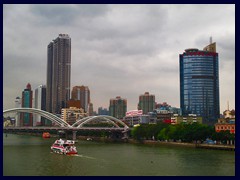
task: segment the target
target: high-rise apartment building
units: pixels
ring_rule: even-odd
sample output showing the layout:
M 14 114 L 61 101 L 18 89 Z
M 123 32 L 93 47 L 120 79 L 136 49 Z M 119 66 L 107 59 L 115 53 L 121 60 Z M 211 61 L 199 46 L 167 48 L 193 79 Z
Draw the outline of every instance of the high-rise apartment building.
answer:
M 210 44 L 203 49 L 205 50 L 191 49 L 186 49 L 184 53 L 179 55 L 180 71 L 180 104 L 182 111 L 183 115 L 191 114 L 195 114 L 203 117 L 203 123 L 208 124 L 214 124 L 219 117 L 220 110 L 219 98 L 219 75 L 218 54 L 216 51 L 216 43 L 212 43 L 210 40 Z
M 33 92 L 32 92 L 30 83 L 28 83 L 26 87 L 22 93 L 22 107 L 25 108 L 32 108 Z M 20 126 L 33 126 L 33 115 L 30 113 L 21 113 L 20 118 Z
M 83 108 L 85 112 L 88 112 L 88 109 L 90 101 L 90 91 L 88 87 L 89 86 L 74 86 L 72 90 L 71 97 L 72 100 L 80 100 L 81 106 L 81 108 Z
M 67 106 L 67 102 L 70 98 L 70 90 L 71 68 L 71 39 L 68 34 L 59 34 L 59 35 L 56 39 L 49 43 L 47 53 L 48 57 L 47 58 L 47 76 L 46 103 L 47 104 L 46 109 L 49 112 L 60 114 L 61 112 L 61 108 L 65 108 Z
M 34 102 L 34 106 L 37 110 L 38 109 L 46 111 L 46 87 L 45 85 L 41 85 L 39 86 L 35 89 Z M 51 121 L 46 119 L 46 118 L 39 116 L 41 115 L 35 114 L 33 118 L 33 126 L 38 126 L 51 125 Z
M 115 98 L 110 99 L 109 114 L 111 116 L 115 117 L 119 119 L 123 119 L 124 115 L 125 116 L 127 109 L 127 100 L 122 98 L 119 96 L 118 96 Z
M 144 94 L 139 96 L 139 98 L 138 109 L 143 111 L 143 114 L 147 114 L 148 112 L 152 112 L 155 108 L 156 103 L 155 100 L 155 95 L 152 95 L 148 93 L 150 92 L 145 92 Z
M 98 110 L 98 115 L 109 115 L 109 110 L 107 108 L 99 107 Z
M 93 103 L 89 103 L 88 111 L 88 115 L 91 116 L 95 115 L 94 114 L 93 109 Z

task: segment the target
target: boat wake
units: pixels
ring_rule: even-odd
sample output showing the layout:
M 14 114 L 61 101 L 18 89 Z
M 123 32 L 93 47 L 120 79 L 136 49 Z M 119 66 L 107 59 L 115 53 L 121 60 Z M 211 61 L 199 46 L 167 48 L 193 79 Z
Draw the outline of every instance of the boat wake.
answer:
M 77 154 L 74 154 L 70 155 L 65 155 L 68 156 L 72 156 L 84 158 L 91 159 L 96 159 L 96 158 L 88 156 Z M 49 153 L 53 153 L 55 152 L 51 152 Z
M 96 159 L 96 158 L 88 156 L 77 154 L 75 154 L 70 156 L 73 156 L 85 158 L 92 159 Z

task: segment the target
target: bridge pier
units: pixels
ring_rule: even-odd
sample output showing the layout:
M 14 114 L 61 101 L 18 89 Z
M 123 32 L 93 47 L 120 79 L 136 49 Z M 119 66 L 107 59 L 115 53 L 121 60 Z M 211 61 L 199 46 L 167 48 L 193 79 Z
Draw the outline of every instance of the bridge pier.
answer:
M 128 134 L 126 130 L 124 133 L 123 131 L 123 139 L 128 139 Z
M 74 140 L 75 142 L 76 138 L 76 135 L 77 131 L 72 131 L 73 135 L 72 133 L 72 140 Z

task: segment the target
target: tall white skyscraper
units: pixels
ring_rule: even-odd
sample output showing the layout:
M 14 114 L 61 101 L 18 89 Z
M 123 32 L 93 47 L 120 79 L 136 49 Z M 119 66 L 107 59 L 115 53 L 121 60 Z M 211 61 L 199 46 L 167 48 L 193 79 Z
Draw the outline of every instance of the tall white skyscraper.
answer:
M 41 85 L 39 86 L 35 89 L 34 108 L 44 110 L 46 110 L 46 87 L 45 85 Z M 33 118 L 33 126 L 40 126 L 45 125 L 45 119 L 39 115 L 35 114 Z

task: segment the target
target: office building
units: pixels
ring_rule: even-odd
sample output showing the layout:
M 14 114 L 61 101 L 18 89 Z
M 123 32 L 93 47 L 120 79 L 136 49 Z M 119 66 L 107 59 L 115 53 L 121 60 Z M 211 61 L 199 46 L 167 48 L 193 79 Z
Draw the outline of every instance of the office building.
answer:
M 71 97 L 72 100 L 80 100 L 81 108 L 84 109 L 85 112 L 88 112 L 88 109 L 90 101 L 90 91 L 88 87 L 89 86 L 74 86 L 72 90 Z
M 138 107 L 139 110 L 143 110 L 143 114 L 148 114 L 148 112 L 152 112 L 155 108 L 156 103 L 155 100 L 155 95 L 152 95 L 148 93 L 150 92 L 145 92 L 145 94 L 139 96 L 139 100 Z
M 55 114 L 59 114 L 61 113 L 61 109 L 66 107 L 67 106 L 67 102 L 70 98 L 70 90 L 71 68 L 71 39 L 68 34 L 59 34 L 59 36 L 51 42 L 49 43 L 47 51 L 47 77 L 46 98 L 47 96 L 46 105 L 47 103 L 46 109 L 47 111 Z
M 216 43 L 212 43 L 210 40 L 210 44 L 203 49 L 205 50 L 192 49 L 186 49 L 184 53 L 179 55 L 180 71 L 180 104 L 182 111 L 183 115 L 191 114 L 195 114 L 203 117 L 203 123 L 212 125 L 216 122 L 219 117 L 220 112 L 219 111 L 219 75 L 218 58 L 218 54 L 216 51 Z
M 32 92 L 30 83 L 28 83 L 26 87 L 22 93 L 22 107 L 25 108 L 32 108 L 33 92 Z M 33 126 L 33 115 L 30 113 L 21 113 L 20 118 L 20 126 Z
M 111 116 L 115 117 L 119 119 L 123 119 L 124 115 L 125 116 L 127 109 L 127 100 L 122 98 L 119 96 L 118 96 L 115 98 L 110 99 L 109 114 Z
M 21 108 L 21 103 L 22 105 L 20 97 L 16 97 L 15 102 L 15 108 Z M 20 126 L 20 113 L 18 112 L 17 111 L 15 116 L 16 120 L 16 126 Z
M 46 87 L 45 85 L 41 85 L 39 86 L 35 89 L 34 102 L 34 106 L 37 110 L 38 109 L 46 111 Z M 42 117 L 39 115 L 35 114 L 33 118 L 33 126 L 40 126 L 51 125 L 51 121 L 46 119 L 47 118 Z

